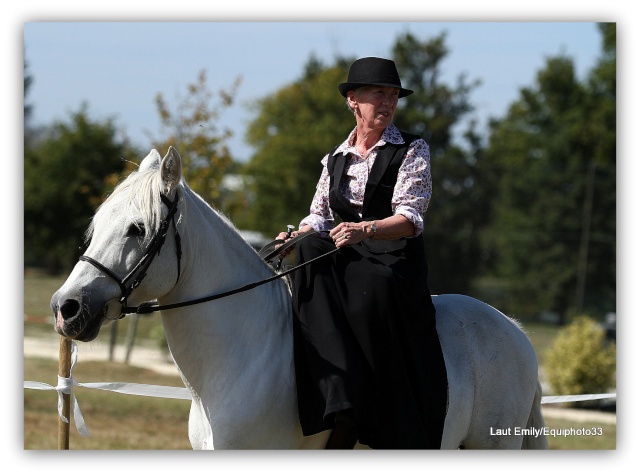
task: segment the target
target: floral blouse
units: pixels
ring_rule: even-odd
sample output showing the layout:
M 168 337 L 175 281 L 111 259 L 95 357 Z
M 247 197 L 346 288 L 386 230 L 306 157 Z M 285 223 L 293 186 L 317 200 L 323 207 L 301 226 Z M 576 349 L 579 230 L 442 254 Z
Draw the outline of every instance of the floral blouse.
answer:
M 429 147 L 423 139 L 419 138 L 411 143 L 400 167 L 392 199 L 391 207 L 394 214 L 403 215 L 413 223 L 415 228 L 414 236 L 418 236 L 424 229 L 423 216 L 427 210 L 431 195 L 432 188 Z M 383 133 L 379 141 L 364 157 L 360 155 L 355 146 L 356 136 L 356 128 L 351 132 L 349 136 L 336 150 L 334 156 L 343 153 L 347 156 L 344 170 L 340 185 L 340 190 L 361 217 L 366 183 L 379 148 L 386 143 L 400 144 L 404 143 L 401 132 L 391 123 Z M 335 219 L 329 204 L 329 188 L 330 178 L 327 168 L 328 154 L 321 161 L 323 167 L 310 208 L 310 214 L 301 221 L 300 226 L 307 225 L 318 231 L 329 231 L 335 224 Z

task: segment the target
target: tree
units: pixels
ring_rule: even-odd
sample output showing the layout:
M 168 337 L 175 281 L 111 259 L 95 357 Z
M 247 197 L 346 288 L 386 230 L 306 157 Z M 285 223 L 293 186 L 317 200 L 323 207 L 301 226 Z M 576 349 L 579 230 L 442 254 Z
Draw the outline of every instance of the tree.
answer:
M 602 56 L 588 79 L 587 86 L 589 101 L 585 106 L 585 113 L 588 120 L 588 132 L 591 137 L 587 144 L 587 150 L 593 149 L 587 172 L 587 180 L 584 192 L 583 221 L 576 282 L 576 295 L 573 310 L 578 315 L 585 309 L 596 309 L 605 312 L 615 309 L 616 291 L 616 118 L 616 23 L 602 23 L 598 25 L 602 35 Z
M 24 251 L 26 264 L 45 267 L 52 272 L 68 271 L 81 253 L 82 238 L 92 216 L 107 192 L 111 190 L 125 168 L 127 157 L 131 158 L 132 154 L 127 144 L 116 139 L 116 130 L 112 121 L 92 122 L 88 117 L 85 105 L 79 111 L 72 114 L 69 123 L 60 122 L 53 124 L 44 140 L 25 150 L 24 167 Z
M 23 85 L 24 89 L 23 93 L 24 97 L 23 127 L 24 133 L 24 141 L 23 141 L 25 149 L 29 148 L 36 139 L 36 132 L 32 127 L 30 121 L 33 114 L 33 105 L 28 102 L 27 97 L 32 86 L 34 78 L 30 73 L 27 61 L 25 57 L 23 69 L 24 71 Z
M 551 310 L 563 316 L 572 308 L 576 309 L 577 281 L 582 280 L 595 298 L 590 305 L 600 311 L 610 305 L 615 293 L 615 55 L 608 51 L 587 84 L 580 83 L 576 77 L 572 60 L 566 57 L 549 58 L 544 69 L 538 73 L 535 86 L 521 89 L 519 100 L 512 104 L 505 118 L 493 121 L 486 155 L 488 168 L 494 170 L 496 183 L 490 224 L 484 236 L 487 253 L 495 256 L 494 273 L 506 284 L 508 311 L 528 317 L 541 310 Z M 611 33 L 606 25 L 603 31 Z
M 353 119 L 337 89 L 337 85 L 344 80 L 345 73 L 351 61 L 339 58 L 334 66 L 326 67 L 316 59 L 311 57 L 301 78 L 292 84 L 261 100 L 255 105 L 259 115 L 249 125 L 247 140 L 257 151 L 242 172 L 249 177 L 250 200 L 242 206 L 236 206 L 232 216 L 233 220 L 240 225 L 273 236 L 286 229 L 287 224 L 297 225 L 303 217 L 309 214 L 309 207 L 321 169 L 320 159 L 340 142 L 354 126 Z
M 25 58 L 23 67 L 24 69 L 24 76 L 23 80 L 24 94 L 25 101 L 24 102 L 24 115 L 25 129 L 28 120 L 31 115 L 33 110 L 32 105 L 28 104 L 26 100 L 27 95 L 30 88 L 33 82 L 33 77 L 29 74 L 28 69 L 28 64 Z
M 222 199 L 222 180 L 232 165 L 232 158 L 226 142 L 233 132 L 218 127 L 218 120 L 225 109 L 233 104 L 235 93 L 240 83 L 239 77 L 228 89 L 219 90 L 216 97 L 208 87 L 206 73 L 203 69 L 199 74 L 196 82 L 188 85 L 186 95 L 178 97 L 175 108 L 170 105 L 161 93 L 156 95 L 156 104 L 162 123 L 162 139 L 155 139 L 155 148 L 165 152 L 171 144 L 178 150 L 182 158 L 184 175 L 190 186 L 212 205 L 218 207 Z

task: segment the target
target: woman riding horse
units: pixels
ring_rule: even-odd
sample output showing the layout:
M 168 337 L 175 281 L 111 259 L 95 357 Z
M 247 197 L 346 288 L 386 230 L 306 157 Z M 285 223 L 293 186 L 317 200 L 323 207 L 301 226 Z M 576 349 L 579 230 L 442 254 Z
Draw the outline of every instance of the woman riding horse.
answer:
M 356 126 L 344 142 L 322 159 L 323 168 L 308 216 L 301 221 L 298 231 L 277 238 L 286 240 L 311 230 L 320 231 L 319 235 L 301 240 L 296 247 L 296 264 L 307 262 L 337 247 L 339 251 L 295 273 L 293 289 L 295 363 L 300 420 L 305 436 L 333 428 L 327 448 L 352 448 L 357 441 L 376 449 L 440 449 L 447 402 L 447 380 L 441 348 L 435 326 L 435 312 L 428 286 L 428 269 L 422 234 L 424 226 L 423 218 L 431 196 L 431 177 L 429 147 L 422 138 L 399 131 L 392 123 L 398 100 L 413 92 L 402 87 L 395 63 L 387 59 L 367 57 L 355 61 L 350 68 L 347 81 L 337 86 L 356 119 Z

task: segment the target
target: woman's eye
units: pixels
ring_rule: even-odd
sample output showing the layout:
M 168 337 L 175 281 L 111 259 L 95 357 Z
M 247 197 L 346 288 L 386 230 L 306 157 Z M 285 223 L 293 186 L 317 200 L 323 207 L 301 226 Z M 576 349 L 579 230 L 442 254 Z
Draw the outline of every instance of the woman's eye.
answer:
M 145 229 L 143 225 L 139 223 L 131 223 L 127 231 L 127 236 L 130 237 L 143 237 L 145 233 Z

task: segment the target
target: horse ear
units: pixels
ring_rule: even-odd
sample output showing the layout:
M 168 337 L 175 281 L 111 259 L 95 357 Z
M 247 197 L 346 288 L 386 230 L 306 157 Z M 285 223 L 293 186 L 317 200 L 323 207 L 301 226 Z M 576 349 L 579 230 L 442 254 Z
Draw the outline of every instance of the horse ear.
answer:
M 146 157 L 142 161 L 139 167 L 139 171 L 142 171 L 159 168 L 160 163 L 162 159 L 160 155 L 156 149 L 152 149 Z
M 161 167 L 161 173 L 162 179 L 168 191 L 175 188 L 181 180 L 182 174 L 182 164 L 180 155 L 174 147 L 170 145 L 168 152 L 162 160 Z

